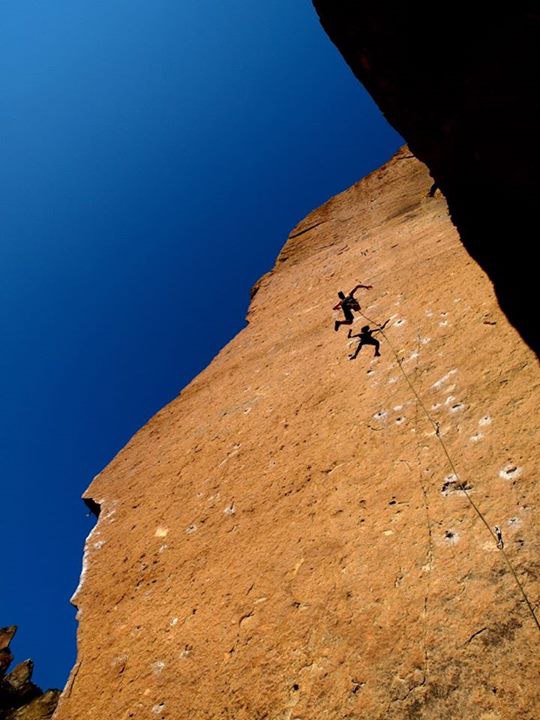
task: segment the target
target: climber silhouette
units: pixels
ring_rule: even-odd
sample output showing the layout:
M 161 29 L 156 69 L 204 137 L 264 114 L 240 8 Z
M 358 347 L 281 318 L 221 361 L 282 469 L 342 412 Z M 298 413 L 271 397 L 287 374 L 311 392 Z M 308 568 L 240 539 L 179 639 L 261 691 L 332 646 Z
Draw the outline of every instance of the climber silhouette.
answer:
M 351 330 L 349 328 L 348 335 L 349 339 L 357 337 L 359 338 L 359 342 L 354 354 L 349 356 L 349 360 L 354 360 L 357 356 L 364 345 L 371 345 L 375 346 L 375 351 L 374 356 L 380 356 L 379 347 L 380 349 L 380 344 L 378 340 L 373 337 L 374 333 L 383 331 L 388 321 L 388 320 L 381 326 L 374 330 L 370 329 L 369 325 L 363 326 L 360 333 L 355 335 L 351 334 Z
M 342 309 L 345 319 L 343 320 L 336 320 L 334 328 L 336 332 L 342 324 L 347 325 L 351 325 L 354 319 L 353 311 L 359 311 L 361 308 L 359 302 L 354 296 L 357 290 L 361 288 L 367 289 L 371 289 L 372 285 L 357 284 L 346 296 L 342 291 L 337 292 L 341 301 L 332 309 L 337 310 Z

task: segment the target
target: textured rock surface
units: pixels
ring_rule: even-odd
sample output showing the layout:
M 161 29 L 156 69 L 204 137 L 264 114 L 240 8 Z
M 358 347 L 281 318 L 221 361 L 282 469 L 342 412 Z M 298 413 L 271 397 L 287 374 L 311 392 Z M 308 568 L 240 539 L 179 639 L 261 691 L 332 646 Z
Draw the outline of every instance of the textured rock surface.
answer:
M 80 614 L 78 659 L 54 720 L 161 718 L 176 720 L 284 720 L 408 718 L 535 719 L 540 713 L 538 631 L 495 542 L 458 487 L 437 439 L 385 341 L 379 359 L 367 348 L 351 363 L 345 329 L 334 333 L 332 309 L 338 289 L 349 290 L 358 280 L 374 288 L 360 291 L 364 313 L 381 322 L 389 317 L 387 336 L 436 422 L 461 476 L 491 526 L 501 527 L 506 550 L 533 603 L 539 602 L 537 506 L 539 372 L 535 357 L 498 308 L 490 282 L 461 246 L 442 197 L 428 198 L 431 181 L 424 167 L 405 148 L 384 167 L 312 213 L 292 232 L 273 270 L 256 285 L 246 327 L 178 398 L 155 416 L 91 484 L 86 496 L 102 511 L 87 544 L 83 577 L 74 599 Z
M 13 657 L 9 646 L 17 630 L 16 626 L 0 628 L 0 720 L 49 720 L 52 716 L 58 702 L 60 690 L 50 690 L 44 693 L 32 681 L 33 663 L 30 659 L 20 663 L 5 676 Z
M 540 40 L 540 13 L 531 3 L 450 5 L 436 13 L 417 3 L 363 2 L 356 0 L 313 0 L 323 25 L 355 73 L 374 98 L 390 122 L 408 142 L 415 155 L 426 163 L 446 198 L 465 247 L 493 279 L 502 308 L 530 345 L 540 352 L 539 325 L 536 318 L 536 284 L 537 264 L 531 236 L 536 236 L 540 155 L 537 134 L 539 123 L 538 75 Z

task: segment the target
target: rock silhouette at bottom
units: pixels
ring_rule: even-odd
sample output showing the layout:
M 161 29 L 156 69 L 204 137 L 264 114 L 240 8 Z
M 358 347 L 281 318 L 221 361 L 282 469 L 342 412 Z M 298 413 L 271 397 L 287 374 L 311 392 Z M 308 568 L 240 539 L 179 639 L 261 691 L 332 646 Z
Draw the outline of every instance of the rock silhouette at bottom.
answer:
M 49 690 L 44 692 L 32 682 L 33 662 L 29 660 L 21 662 L 10 672 L 6 673 L 13 659 L 9 646 L 17 630 L 16 626 L 0 627 L 0 720 L 49 720 L 52 716 L 57 705 L 60 694 L 60 690 Z

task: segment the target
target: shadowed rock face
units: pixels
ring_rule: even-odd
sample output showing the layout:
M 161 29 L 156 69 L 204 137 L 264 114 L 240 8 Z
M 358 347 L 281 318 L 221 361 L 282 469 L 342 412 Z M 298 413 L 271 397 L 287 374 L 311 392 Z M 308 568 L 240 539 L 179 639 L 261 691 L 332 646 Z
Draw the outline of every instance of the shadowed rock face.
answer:
M 533 602 L 540 596 L 538 569 L 538 429 L 534 422 L 539 402 L 540 375 L 536 358 L 499 309 L 487 277 L 462 247 L 442 196 L 428 197 L 431 181 L 425 167 L 404 148 L 386 165 L 310 214 L 290 235 L 272 270 L 256 285 L 246 327 L 181 394 L 146 425 L 92 483 L 86 494 L 100 518 L 86 543 L 83 577 L 73 600 L 79 609 L 78 658 L 54 720 L 420 720 L 471 718 L 478 720 L 538 720 L 538 630 L 494 539 L 471 506 L 462 488 L 478 503 L 490 527 L 499 526 L 504 547 Z M 370 345 L 349 361 L 358 339 L 348 340 L 346 326 L 334 331 L 338 290 L 348 291 L 359 282 L 374 287 L 357 292 L 362 310 L 351 330 L 388 320 L 379 358 Z M 431 425 L 399 368 L 394 351 L 432 416 L 461 476 L 456 479 Z
M 390 122 L 406 140 L 414 154 L 428 165 L 433 178 L 444 194 L 465 247 L 492 279 L 502 310 L 538 355 L 540 347 L 539 326 L 534 312 L 538 305 L 536 286 L 538 264 L 534 256 L 537 243 L 540 154 L 538 150 L 539 138 L 538 58 L 540 13 L 532 10 L 532 3 L 485 4 L 470 3 L 464 8 L 450 4 L 429 11 L 425 4 L 405 3 L 313 0 L 323 26 L 361 82 L 365 85 Z
M 49 720 L 52 716 L 57 705 L 60 694 L 60 690 L 49 690 L 44 693 L 32 682 L 33 664 L 32 660 L 26 660 L 20 663 L 6 675 L 9 666 L 13 659 L 9 646 L 17 630 L 16 626 L 0 628 L 0 720 Z

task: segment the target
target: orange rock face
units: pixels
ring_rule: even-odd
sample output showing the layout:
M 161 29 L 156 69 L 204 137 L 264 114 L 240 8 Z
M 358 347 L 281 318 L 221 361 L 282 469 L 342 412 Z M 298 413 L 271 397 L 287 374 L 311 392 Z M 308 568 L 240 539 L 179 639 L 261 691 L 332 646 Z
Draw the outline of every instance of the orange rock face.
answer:
M 312 213 L 292 232 L 272 272 L 262 279 L 250 307 L 247 326 L 172 403 L 155 416 L 91 484 L 87 494 L 102 506 L 99 521 L 87 542 L 84 574 L 75 598 L 80 614 L 78 659 L 54 719 L 58 720 L 128 719 L 213 720 L 425 719 L 532 720 L 540 716 L 539 630 L 504 557 L 505 552 L 533 607 L 539 603 L 537 507 L 539 371 L 535 358 L 499 310 L 489 281 L 461 247 L 442 196 L 428 197 L 431 182 L 423 166 L 405 148 L 385 166 Z M 352 332 L 388 320 L 379 358 L 368 345 L 351 361 L 357 340 L 348 341 L 346 325 L 333 332 L 338 289 L 348 292 L 358 281 L 374 288 L 356 293 L 367 319 L 358 313 Z

